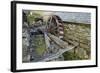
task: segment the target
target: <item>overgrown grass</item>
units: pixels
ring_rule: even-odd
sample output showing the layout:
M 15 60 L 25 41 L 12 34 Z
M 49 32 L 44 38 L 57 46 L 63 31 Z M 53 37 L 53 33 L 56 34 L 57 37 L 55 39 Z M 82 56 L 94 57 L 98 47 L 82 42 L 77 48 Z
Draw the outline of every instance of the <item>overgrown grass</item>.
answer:
M 67 60 L 80 60 L 89 59 L 90 57 L 91 50 L 90 47 L 91 49 L 90 45 L 87 44 L 91 44 L 90 42 L 91 40 L 90 41 L 91 36 L 90 35 L 91 31 L 90 33 L 91 29 L 91 25 L 89 24 L 64 24 L 64 39 L 69 39 L 69 40 L 78 42 L 78 43 L 81 45 L 77 47 L 81 47 L 85 49 L 83 50 L 87 52 L 86 53 L 88 56 L 88 58 L 85 57 L 87 55 L 85 55 L 81 54 L 79 50 L 76 50 L 79 52 L 75 53 L 69 51 L 64 53 L 63 56 L 64 54 L 64 59 Z M 83 57 L 80 56 L 80 55 L 85 56 Z

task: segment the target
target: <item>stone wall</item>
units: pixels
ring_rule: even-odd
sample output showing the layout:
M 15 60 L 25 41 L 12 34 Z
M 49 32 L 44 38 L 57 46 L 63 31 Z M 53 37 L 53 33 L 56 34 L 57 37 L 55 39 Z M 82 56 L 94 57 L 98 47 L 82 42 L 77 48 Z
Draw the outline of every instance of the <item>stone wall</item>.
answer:
M 64 40 L 69 40 L 73 42 L 75 42 L 79 44 L 77 47 L 72 50 L 69 51 L 69 52 L 74 54 L 78 56 L 79 59 L 90 59 L 91 49 L 91 25 L 89 24 L 78 24 L 80 23 L 76 24 L 69 24 L 65 23 L 64 26 L 64 32 L 65 36 L 64 34 Z
M 22 62 L 28 62 L 30 59 L 30 53 L 29 52 L 30 48 L 28 47 L 30 47 L 29 43 L 30 37 L 28 29 L 29 29 L 28 26 L 29 25 L 25 22 L 23 23 L 22 34 Z

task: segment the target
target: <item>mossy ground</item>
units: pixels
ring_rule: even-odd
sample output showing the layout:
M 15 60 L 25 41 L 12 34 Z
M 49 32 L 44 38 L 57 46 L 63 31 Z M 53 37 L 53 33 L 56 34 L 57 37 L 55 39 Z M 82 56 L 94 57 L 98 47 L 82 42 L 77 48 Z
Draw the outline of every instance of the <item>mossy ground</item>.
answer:
M 36 49 L 35 49 L 38 55 L 40 55 L 40 56 L 45 52 L 46 48 L 45 41 L 43 35 L 37 35 L 34 41 L 35 41 L 34 44 L 35 42 Z

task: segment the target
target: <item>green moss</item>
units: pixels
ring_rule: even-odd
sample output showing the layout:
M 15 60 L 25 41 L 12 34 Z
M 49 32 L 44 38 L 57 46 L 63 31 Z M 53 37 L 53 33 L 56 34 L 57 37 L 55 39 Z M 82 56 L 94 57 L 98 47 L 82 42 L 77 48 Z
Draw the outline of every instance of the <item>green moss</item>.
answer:
M 64 60 L 80 60 L 83 59 L 78 56 L 78 55 L 71 52 L 66 52 L 62 55 L 64 56 Z
M 37 54 L 41 56 L 45 51 L 46 49 L 45 41 L 43 35 L 37 35 L 35 39 L 35 42 L 34 42 L 36 46 L 36 50 Z

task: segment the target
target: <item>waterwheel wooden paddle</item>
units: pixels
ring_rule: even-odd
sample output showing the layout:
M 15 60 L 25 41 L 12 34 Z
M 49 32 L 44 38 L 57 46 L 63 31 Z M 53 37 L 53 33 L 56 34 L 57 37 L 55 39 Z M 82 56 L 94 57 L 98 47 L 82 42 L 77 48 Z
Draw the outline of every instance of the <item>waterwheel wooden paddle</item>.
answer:
M 62 21 L 60 17 L 56 15 L 51 15 L 53 16 L 50 16 L 47 22 L 47 31 L 52 34 L 60 38 L 63 38 L 64 32 L 64 26 Z

